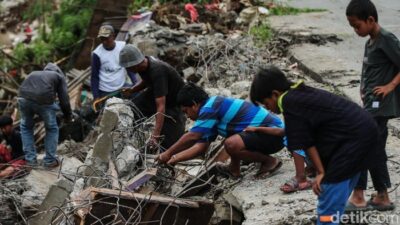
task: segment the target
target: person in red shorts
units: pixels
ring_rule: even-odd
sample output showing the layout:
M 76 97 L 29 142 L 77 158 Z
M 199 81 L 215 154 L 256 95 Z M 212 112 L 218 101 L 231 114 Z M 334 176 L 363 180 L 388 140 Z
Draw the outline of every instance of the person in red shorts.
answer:
M 0 147 L 0 179 L 13 177 L 23 170 L 25 163 L 24 154 L 22 148 L 22 144 L 20 132 L 13 128 L 13 121 L 11 117 L 7 116 L 0 116 L 0 130 L 2 135 Z

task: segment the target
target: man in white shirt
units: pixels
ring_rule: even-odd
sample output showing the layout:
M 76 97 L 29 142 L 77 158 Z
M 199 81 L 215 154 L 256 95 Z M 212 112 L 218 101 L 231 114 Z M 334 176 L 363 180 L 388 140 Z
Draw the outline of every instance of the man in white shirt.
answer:
M 133 86 L 136 82 L 136 77 L 135 73 L 127 72 L 124 68 L 119 65 L 119 54 L 122 49 L 126 43 L 121 41 L 115 41 L 115 33 L 113 27 L 110 25 L 104 25 L 100 27 L 98 36 L 102 43 L 93 51 L 92 56 L 91 69 L 92 73 L 91 80 L 91 87 L 94 99 L 95 100 L 102 97 L 110 94 L 124 87 L 132 86 L 127 84 L 126 83 L 126 74 L 128 74 L 131 80 Z

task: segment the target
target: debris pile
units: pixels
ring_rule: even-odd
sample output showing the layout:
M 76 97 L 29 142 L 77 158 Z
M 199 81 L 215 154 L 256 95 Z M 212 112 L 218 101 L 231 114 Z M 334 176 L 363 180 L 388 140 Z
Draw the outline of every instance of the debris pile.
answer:
M 149 137 L 149 121 L 143 121 L 135 119 L 130 103 L 117 98 L 113 98 L 108 100 L 100 121 L 99 134 L 94 143 L 81 144 L 68 141 L 59 146 L 59 153 L 74 152 L 76 148 L 83 147 L 88 152 L 84 164 L 72 156 L 64 154 L 59 170 L 48 171 L 35 168 L 26 177 L 1 184 L 4 192 L 1 196 L 2 200 L 8 199 L 9 204 L 2 207 L 15 207 L 19 217 L 23 222 L 31 224 L 71 224 L 77 220 L 82 224 L 103 224 L 121 221 L 125 224 L 134 224 L 138 222 L 147 222 L 153 224 L 208 224 L 213 216 L 213 221 L 228 221 L 230 217 L 229 203 L 224 202 L 221 193 L 230 184 L 225 180 L 225 187 L 217 186 L 216 172 L 212 163 L 221 152 L 221 145 L 215 146 L 214 155 L 210 155 L 208 161 L 194 160 L 183 164 L 174 169 L 169 167 L 161 167 L 154 162 L 155 156 L 147 153 L 144 141 Z M 240 211 L 234 214 L 235 221 L 241 222 L 242 218 Z M 219 199 L 220 205 L 216 208 L 212 200 Z M 224 224 L 217 222 L 213 224 Z M 203 195 L 208 197 L 199 197 Z
M 276 209 L 281 212 L 274 221 L 269 220 L 259 224 L 311 224 L 315 219 L 315 202 L 310 190 L 292 198 L 282 196 L 276 186 L 294 173 L 289 154 L 283 151 L 277 155 L 286 163 L 283 169 L 286 173 L 258 183 L 252 177 L 256 164 L 241 165 L 242 179 L 234 180 L 218 175 L 214 162 L 226 162 L 229 158 L 220 139 L 211 145 L 204 158 L 187 161 L 172 167 L 157 164 L 154 153 L 149 150 L 147 145 L 155 118 L 144 119 L 139 109 L 129 101 L 111 97 L 107 102 L 97 121 L 89 119 L 94 116 L 80 104 L 77 108 L 78 122 L 68 127 L 60 135 L 66 140 L 58 146 L 58 154 L 62 156 L 61 167 L 51 171 L 35 168 L 26 176 L 10 181 L 1 181 L 0 187 L 3 191 L 0 195 L 1 206 L 0 210 L 4 223 L 16 223 L 16 217 L 21 224 L 181 224 L 207 225 L 242 224 L 244 216 L 256 218 L 268 214 L 268 210 L 254 212 L 254 208 Z M 145 55 L 156 56 L 174 66 L 186 80 L 204 86 L 210 95 L 220 95 L 246 99 L 252 77 L 259 67 L 272 63 L 286 70 L 287 74 L 294 79 L 302 78 L 312 82 L 297 70 L 297 64 L 292 64 L 285 54 L 286 47 L 291 44 L 308 41 L 320 44 L 327 40 L 336 41 L 335 37 L 322 38 L 318 37 L 300 38 L 287 34 L 263 44 L 256 43 L 243 27 L 256 23 L 260 14 L 268 15 L 266 8 L 254 6 L 254 1 L 240 1 L 230 0 L 219 4 L 197 5 L 198 19 L 195 23 L 184 7 L 170 4 L 160 5 L 154 12 L 154 21 L 145 19 L 137 30 L 137 24 L 127 22 L 121 30 L 130 33 L 129 42 L 138 46 Z M 67 73 L 71 102 L 80 97 L 83 84 L 89 86 L 90 68 L 82 71 L 73 70 Z M 16 86 L 3 86 L 7 100 L 6 110 L 14 111 Z M 37 141 L 43 139 L 43 124 L 36 129 Z M 11 78 L 5 78 L 8 84 L 14 82 Z M 249 194 L 254 197 L 248 202 Z M 322 86 L 314 82 L 312 86 Z
M 196 34 L 182 30 L 175 30 L 162 26 L 150 21 L 145 28 L 131 36 L 130 42 L 135 44 L 147 55 L 152 55 L 158 57 L 174 66 L 183 76 L 188 81 L 207 86 L 212 94 L 220 94 L 226 96 L 232 96 L 243 98 L 247 96 L 240 96 L 249 86 L 249 80 L 259 67 L 267 64 L 278 58 L 280 51 L 276 46 L 258 46 L 251 37 L 239 30 L 232 34 L 226 35 L 221 33 L 207 34 Z M 232 87 L 231 91 L 220 87 Z

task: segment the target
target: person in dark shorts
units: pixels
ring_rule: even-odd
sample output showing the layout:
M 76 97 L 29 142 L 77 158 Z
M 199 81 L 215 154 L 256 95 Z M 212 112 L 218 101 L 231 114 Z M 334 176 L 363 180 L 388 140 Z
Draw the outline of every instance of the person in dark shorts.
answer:
M 381 27 L 378 23 L 378 14 L 375 5 L 369 0 L 352 0 L 348 5 L 346 11 L 346 15 L 350 25 L 359 36 L 363 37 L 370 36 L 365 45 L 360 87 L 361 95 L 364 109 L 372 115 L 378 125 L 379 133 L 379 152 L 382 156 L 382 160 L 376 163 L 374 167 L 369 169 L 374 186 L 377 193 L 371 200 L 367 202 L 364 197 L 364 192 L 367 187 L 367 181 L 368 175 L 367 171 L 363 171 L 359 181 L 346 207 L 346 211 L 354 211 L 372 209 L 381 211 L 392 210 L 395 208 L 394 203 L 390 201 L 387 189 L 391 187 L 391 183 L 387 165 L 386 145 L 388 134 L 388 129 L 387 124 L 389 119 L 400 117 L 400 41 L 394 34 Z
M 139 49 L 132 45 L 128 44 L 120 51 L 120 65 L 128 71 L 138 73 L 141 79 L 135 86 L 124 91 L 126 95 L 130 95 L 142 91 L 133 101 L 145 116 L 148 117 L 155 115 L 155 127 L 153 131 L 149 142 L 150 146 L 162 146 L 161 151 L 168 148 L 180 138 L 184 132 L 186 119 L 176 102 L 177 93 L 185 83 L 177 71 L 170 65 L 153 57 L 144 56 Z
M 305 149 L 317 172 L 312 191 L 318 196 L 318 219 L 317 224 L 340 224 L 332 219 L 343 214 L 346 203 L 360 176 L 360 172 L 379 162 L 377 151 L 378 130 L 375 122 L 371 115 L 355 103 L 325 91 L 307 86 L 301 81 L 295 84 L 289 81 L 281 70 L 273 66 L 269 66 L 260 70 L 254 78 L 251 86 L 250 95 L 252 102 L 263 105 L 273 112 L 283 114 L 285 122 L 285 133 L 287 137 L 289 151 L 294 151 L 300 149 Z
M 225 149 L 231 158 L 231 164 L 219 167 L 220 171 L 234 177 L 240 177 L 240 161 L 244 160 L 248 162 L 260 162 L 261 166 L 255 177 L 261 178 L 271 174 L 278 169 L 282 164 L 280 160 L 269 155 L 280 151 L 284 146 L 282 136 L 275 136 L 267 133 L 255 132 L 245 132 L 244 129 L 250 126 L 255 127 L 261 126 L 275 128 L 283 128 L 283 123 L 280 118 L 261 107 L 256 106 L 249 102 L 239 99 L 235 99 L 218 96 L 209 97 L 207 93 L 200 87 L 190 83 L 184 86 L 178 94 L 177 103 L 190 119 L 195 121 L 193 127 L 172 146 L 166 151 L 158 156 L 157 160 L 163 163 L 173 164 L 193 158 L 205 152 L 218 135 L 226 137 L 224 144 Z

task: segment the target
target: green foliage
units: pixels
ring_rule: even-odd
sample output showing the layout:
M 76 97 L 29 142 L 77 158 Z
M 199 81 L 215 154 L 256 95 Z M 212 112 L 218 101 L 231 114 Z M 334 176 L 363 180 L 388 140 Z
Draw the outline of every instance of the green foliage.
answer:
M 77 43 L 78 43 L 85 37 L 87 25 L 89 24 L 90 20 L 96 0 L 64 0 L 61 4 L 60 10 L 56 13 L 53 16 L 49 22 L 52 32 L 49 39 L 50 43 L 58 53 L 65 54 L 70 54 Z
M 42 40 L 38 39 L 37 41 L 36 39 L 32 45 L 28 47 L 34 56 L 32 62 L 35 64 L 39 65 L 43 65 L 47 63 L 49 61 L 55 61 L 50 59 L 52 55 L 53 51 L 53 46 L 50 45 L 52 44 L 47 43 Z
M 202 4 L 209 3 L 212 1 L 210 0 L 183 0 L 179 1 L 173 0 L 160 0 L 158 1 L 162 4 L 169 2 L 182 3 L 195 3 Z
M 29 8 L 23 18 L 34 19 L 43 16 L 47 19 L 47 24 L 52 32 L 45 35 L 41 35 L 35 40 L 28 45 L 23 44 L 19 44 L 15 47 L 13 55 L 17 61 L 8 63 L 5 59 L 0 62 L 0 66 L 3 68 L 11 68 L 18 67 L 22 64 L 26 64 L 33 63 L 39 65 L 44 65 L 48 62 L 62 58 L 71 54 L 78 45 L 85 37 L 87 27 L 90 21 L 93 9 L 97 1 L 95 0 L 62 0 L 60 8 L 57 12 L 51 12 L 53 5 L 53 0 L 36 0 L 30 9 Z
M 134 13 L 138 11 L 143 8 L 150 8 L 152 6 L 153 2 L 153 0 L 133 0 L 129 6 L 128 5 L 128 9 L 130 13 Z
M 47 43 L 40 39 L 36 39 L 32 44 L 28 45 L 21 43 L 16 46 L 14 50 L 14 55 L 13 55 L 20 63 L 25 62 L 23 63 L 29 62 L 38 65 L 43 65 L 50 61 L 51 55 L 52 57 L 53 50 L 52 46 L 48 43 Z
M 296 15 L 300 13 L 320 12 L 325 11 L 324 9 L 317 9 L 305 8 L 301 8 L 287 7 L 282 5 L 278 5 L 269 9 L 272 16 L 273 15 L 279 15 L 277 16 L 284 15 Z
M 28 59 L 27 49 L 23 43 L 19 43 L 19 45 L 18 43 L 14 49 L 13 54 L 13 55 L 16 59 L 22 62 L 23 61 L 27 61 Z
M 259 25 L 251 27 L 249 31 L 249 34 L 252 35 L 256 43 L 257 44 L 261 45 L 264 44 L 270 40 L 273 36 L 273 32 L 270 27 L 269 24 L 265 23 L 264 23 L 259 24 Z
M 45 13 L 51 12 L 53 4 L 53 1 L 51 0 L 34 0 L 34 1 L 24 13 L 23 15 L 23 19 L 26 20 L 33 20 L 42 16 L 44 16 Z

